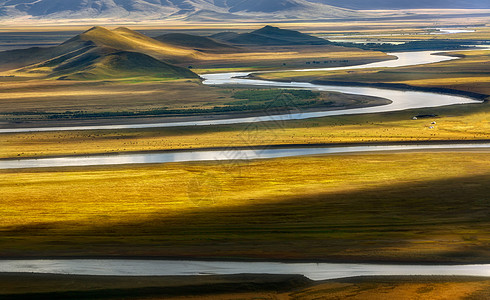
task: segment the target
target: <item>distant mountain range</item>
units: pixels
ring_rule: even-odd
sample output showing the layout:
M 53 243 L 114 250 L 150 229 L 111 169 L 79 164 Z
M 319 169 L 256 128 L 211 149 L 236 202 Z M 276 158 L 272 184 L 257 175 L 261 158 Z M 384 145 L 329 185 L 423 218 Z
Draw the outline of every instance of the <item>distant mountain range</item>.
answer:
M 257 46 L 330 45 L 329 41 L 291 30 L 287 30 L 271 26 L 266 26 L 260 29 L 247 33 L 241 34 L 226 32 L 209 37 L 177 33 L 167 34 L 152 38 L 124 27 L 109 30 L 103 27 L 94 27 L 54 47 L 38 47 L 0 52 L 0 71 L 9 71 L 13 74 L 27 74 L 46 78 L 70 80 L 93 80 L 149 76 L 155 78 L 199 78 L 196 74 L 187 68 L 180 66 L 203 60 L 221 58 L 228 53 L 254 52 Z
M 370 0 L 310 0 L 310 1 L 329 5 L 358 10 L 360 9 L 364 10 L 375 9 L 415 9 L 438 8 L 455 9 L 490 9 L 490 1 L 486 0 L 432 0 L 430 1 L 424 0 Z
M 306 0 L 0 0 L 0 18 L 9 18 L 25 16 L 31 16 L 35 18 L 56 19 L 110 18 L 115 19 L 139 19 L 144 18 L 148 20 L 169 19 L 215 20 L 224 19 L 246 19 L 281 18 L 296 19 L 318 17 L 324 18 L 339 17 L 354 17 L 362 15 L 356 11 L 313 2 Z
M 117 20 L 158 20 L 167 19 L 203 21 L 224 20 L 261 20 L 286 19 L 290 20 L 299 19 L 337 18 L 354 18 L 375 16 L 367 12 L 360 12 L 356 10 L 383 9 L 443 8 L 490 8 L 490 0 L 433 0 L 429 1 L 421 0 L 372 0 L 368 1 L 362 0 L 0 0 L 0 20 L 11 19 L 21 17 L 28 17 L 44 19 L 86 19 L 99 18 Z

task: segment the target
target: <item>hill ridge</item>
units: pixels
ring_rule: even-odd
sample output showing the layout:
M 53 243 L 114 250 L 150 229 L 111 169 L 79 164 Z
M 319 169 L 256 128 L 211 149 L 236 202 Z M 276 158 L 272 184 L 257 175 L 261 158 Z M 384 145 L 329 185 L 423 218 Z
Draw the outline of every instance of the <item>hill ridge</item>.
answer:
M 162 78 L 198 78 L 198 76 L 188 69 L 172 65 L 174 61 L 196 58 L 200 54 L 196 51 L 163 43 L 127 28 L 119 28 L 112 30 L 99 26 L 95 26 L 57 46 L 45 48 L 34 48 L 0 52 L 0 70 L 12 70 L 19 69 L 15 72 L 43 75 L 49 78 L 76 79 L 95 79 L 140 76 L 150 76 Z

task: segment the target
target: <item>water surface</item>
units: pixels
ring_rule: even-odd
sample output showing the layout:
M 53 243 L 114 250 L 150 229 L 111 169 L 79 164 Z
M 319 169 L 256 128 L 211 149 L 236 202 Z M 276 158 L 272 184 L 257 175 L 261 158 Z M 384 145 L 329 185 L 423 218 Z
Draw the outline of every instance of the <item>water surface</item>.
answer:
M 371 146 L 325 147 L 293 148 L 238 150 L 190 151 L 176 151 L 160 153 L 114 154 L 110 155 L 72 156 L 65 157 L 32 159 L 0 160 L 0 169 L 40 168 L 49 167 L 99 166 L 104 165 L 146 164 L 180 162 L 207 161 L 244 160 L 290 157 L 308 155 L 371 152 L 442 149 L 486 149 L 490 148 L 490 143 L 484 144 L 457 144 L 405 145 Z

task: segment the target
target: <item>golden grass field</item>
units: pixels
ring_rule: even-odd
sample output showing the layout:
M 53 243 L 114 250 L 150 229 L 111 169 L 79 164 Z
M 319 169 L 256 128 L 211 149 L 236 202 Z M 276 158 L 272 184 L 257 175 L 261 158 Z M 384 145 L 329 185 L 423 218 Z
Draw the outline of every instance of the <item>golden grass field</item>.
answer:
M 0 256 L 150 256 L 328 260 L 347 261 L 395 261 L 476 262 L 488 259 L 490 236 L 488 232 L 490 161 L 488 151 L 337 155 L 289 158 L 244 162 L 235 161 L 225 162 L 177 163 L 154 165 L 18 170 L 1 170 L 0 200 L 1 223 Z

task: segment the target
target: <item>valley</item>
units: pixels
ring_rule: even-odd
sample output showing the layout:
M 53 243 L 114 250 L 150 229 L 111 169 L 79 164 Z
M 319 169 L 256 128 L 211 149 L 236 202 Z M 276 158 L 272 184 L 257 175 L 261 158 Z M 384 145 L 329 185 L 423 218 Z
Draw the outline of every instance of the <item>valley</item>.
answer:
M 470 147 L 490 142 L 490 99 L 488 31 L 482 10 L 471 20 L 461 21 L 458 17 L 442 18 L 440 22 L 468 32 L 430 34 L 434 18 L 419 26 L 397 13 L 392 19 L 347 21 L 363 3 L 349 0 L 348 7 L 330 11 L 337 17 L 344 13 L 343 21 L 270 23 L 177 25 L 134 24 L 77 27 L 62 43 L 0 52 L 0 163 L 48 158 L 60 161 L 60 166 L 0 169 L 0 258 L 5 261 L 20 259 L 148 259 L 234 261 L 359 263 L 420 265 L 481 264 L 489 263 L 488 205 L 490 166 L 488 147 Z M 294 299 L 337 298 L 372 299 L 384 294 L 404 299 L 433 299 L 442 295 L 483 300 L 488 296 L 488 277 L 442 276 L 374 276 L 315 281 L 299 275 L 229 275 L 109 277 L 1 272 L 0 297 L 64 297 L 121 299 L 122 295 L 153 299 L 233 299 L 237 298 Z M 467 145 L 463 147 L 342 153 L 290 154 L 299 148 L 388 146 L 401 145 Z M 108 159 L 139 154 L 164 154 L 174 158 L 159 164 L 151 161 L 113 165 L 70 166 L 66 161 L 86 155 Z M 218 6 L 223 14 L 267 18 L 268 8 L 260 3 L 224 4 L 194 1 L 203 7 Z M 243 150 L 258 154 L 281 149 L 289 155 L 253 160 L 236 154 Z M 435 61 L 417 64 L 404 61 L 403 52 L 420 53 L 427 51 Z M 179 160 L 178 155 L 204 152 L 217 151 L 215 160 Z M 87 18 L 118 15 L 118 6 L 88 11 Z M 216 18 L 216 12 L 188 10 L 180 16 Z M 221 73 L 242 76 L 219 84 L 212 78 Z M 298 0 L 287 3 L 316 9 L 320 4 Z M 361 38 L 377 43 L 351 44 L 362 35 L 375 35 Z M 62 10 L 53 14 L 61 20 L 73 14 Z M 29 293 L 15 282 L 19 278 L 30 287 Z M 370 88 L 383 91 L 385 96 L 371 96 Z M 0 13 L 13 8 L 0 0 Z M 138 2 L 164 14 L 149 1 Z M 406 43 L 399 51 L 391 43 Z M 399 62 L 400 66 L 386 67 L 389 62 Z M 338 1 L 317 1 L 336 6 Z M 181 126 L 146 126 L 175 123 Z M 28 4 L 30 14 L 38 6 Z M 309 115 L 296 119 L 289 115 Z M 248 122 L 232 122 L 243 117 Z M 402 108 L 413 101 L 414 107 Z

